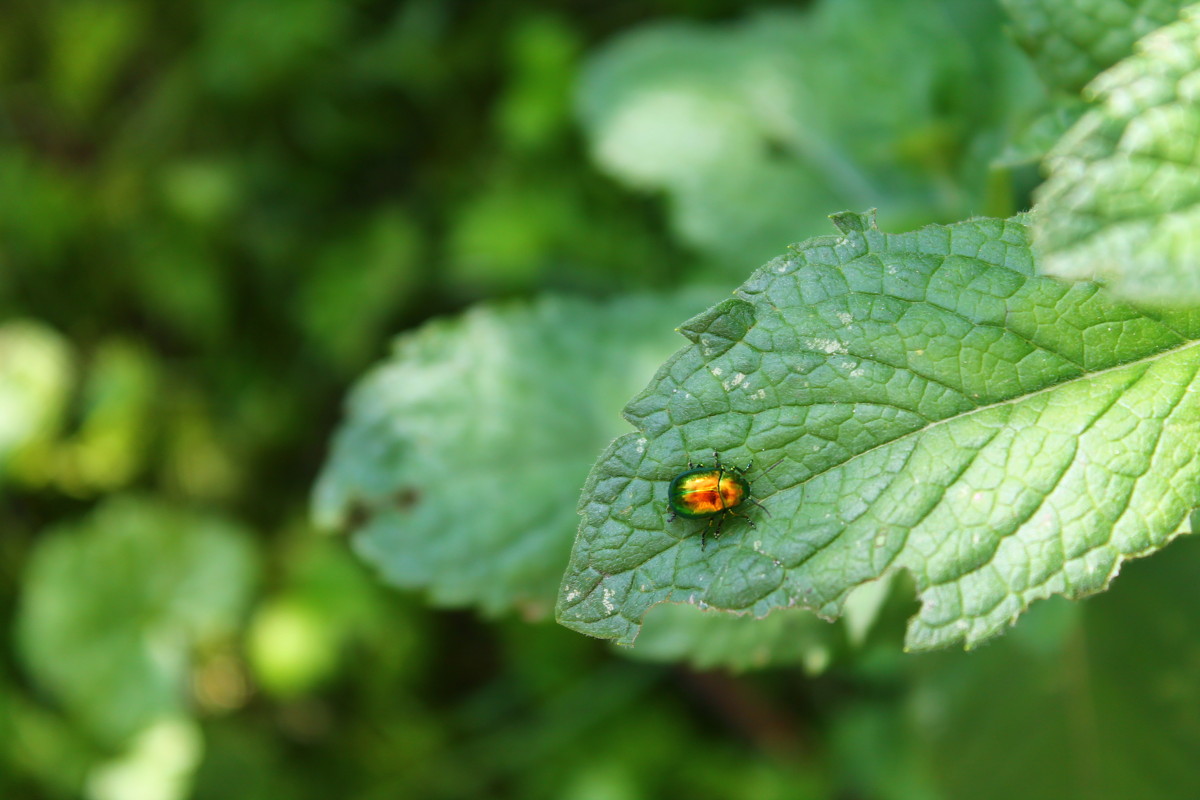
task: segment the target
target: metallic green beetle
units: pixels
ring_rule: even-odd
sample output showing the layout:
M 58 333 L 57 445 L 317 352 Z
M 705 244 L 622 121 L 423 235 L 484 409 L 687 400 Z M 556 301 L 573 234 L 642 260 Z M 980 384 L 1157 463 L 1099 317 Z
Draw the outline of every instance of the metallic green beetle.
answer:
M 747 501 L 767 510 L 751 496 L 751 486 L 745 475 L 752 465 L 742 468 L 721 465 L 718 453 L 714 452 L 714 466 L 710 467 L 700 464 L 688 464 L 689 469 L 677 475 L 671 482 L 668 489 L 668 502 L 672 513 L 670 520 L 682 517 L 692 519 L 707 517 L 710 521 L 702 533 L 702 549 L 706 548 L 708 533 L 715 523 L 714 538 L 719 537 L 725 520 L 729 515 L 744 518 L 751 527 L 757 527 L 749 517 L 734 510 Z M 762 474 L 764 475 L 781 462 L 776 462 Z

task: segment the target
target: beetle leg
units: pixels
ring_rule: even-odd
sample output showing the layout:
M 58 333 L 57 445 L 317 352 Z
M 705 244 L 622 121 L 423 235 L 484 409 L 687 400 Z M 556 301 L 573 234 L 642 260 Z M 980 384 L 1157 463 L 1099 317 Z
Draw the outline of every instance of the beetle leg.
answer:
M 752 519 L 747 515 L 736 512 L 732 510 L 729 510 L 728 513 L 733 516 L 744 519 L 749 524 L 751 528 L 756 528 L 756 526 Z

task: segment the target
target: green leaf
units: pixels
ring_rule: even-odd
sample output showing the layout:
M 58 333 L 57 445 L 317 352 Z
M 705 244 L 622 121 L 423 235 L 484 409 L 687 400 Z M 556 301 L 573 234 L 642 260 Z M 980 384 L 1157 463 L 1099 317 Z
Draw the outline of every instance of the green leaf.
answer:
M 1014 111 L 1032 106 L 1041 90 L 1026 61 L 1005 37 L 998 8 L 972 0 L 843 0 L 815 3 L 810 10 L 760 12 L 739 23 L 714 26 L 674 23 L 645 26 L 615 40 L 586 63 L 579 87 L 579 113 L 595 159 L 604 170 L 633 187 L 667 193 L 672 223 L 682 240 L 738 269 L 776 254 L 781 243 L 822 232 L 829 209 L 875 205 L 886 210 L 891 222 L 908 225 L 964 217 L 982 205 L 987 165 L 1002 145 L 1000 133 Z
M 1098 800 L 1123 800 L 1134 797 L 1191 800 L 1200 775 L 1194 754 L 1200 746 L 1200 730 L 1191 711 L 1200 701 L 1200 619 L 1195 601 L 1195 577 L 1200 567 L 1200 537 L 1186 537 L 1173 544 L 1163 556 L 1130 564 L 1112 590 L 1082 605 L 1048 601 L 1031 611 L 1008 637 L 965 660 L 943 652 L 908 660 L 912 690 L 907 728 L 899 737 L 919 743 L 930 763 L 937 763 L 941 796 L 993 800 L 1017 797 L 1027 800 L 1080 797 Z M 963 731 L 987 730 L 986 742 Z M 1006 754 L 1002 762 L 992 757 L 997 748 Z
M 147 457 L 147 444 L 158 417 L 154 412 L 161 396 L 161 365 L 141 344 L 119 340 L 107 340 L 98 346 L 82 390 L 80 426 L 75 435 L 62 445 L 60 481 L 68 491 L 81 494 L 115 489 L 131 482 L 143 467 Z
M 782 610 L 762 620 L 747 617 L 703 611 L 691 605 L 663 604 L 650 610 L 644 622 L 644 629 L 635 648 L 624 650 L 629 656 L 637 659 L 668 663 L 686 660 L 696 669 L 722 668 L 737 671 L 793 664 L 803 665 L 809 674 L 819 674 L 827 666 L 840 642 L 839 630 L 802 609 Z
M 678 320 L 702 307 L 704 292 L 694 291 L 667 297 L 629 297 L 604 304 L 553 297 L 534 304 L 478 308 L 457 319 L 436 321 L 398 340 L 393 357 L 365 378 L 350 400 L 348 413 L 315 492 L 315 515 L 320 525 L 353 529 L 356 550 L 395 586 L 426 589 L 433 603 L 452 606 L 475 605 L 492 614 L 518 607 L 531 618 L 548 615 L 576 525 L 575 497 L 598 450 L 624 428 L 613 410 L 645 381 L 674 345 L 671 331 Z
M 296 307 L 300 321 L 308 334 L 313 348 L 328 353 L 334 363 L 362 367 L 375 352 L 374 348 L 386 332 L 389 318 L 418 294 L 421 235 L 418 225 L 396 207 L 383 207 L 361 221 L 345 234 L 331 241 L 316 258 L 316 267 L 302 287 Z M 357 265 L 353 271 L 346 271 L 346 264 Z
M 16 320 L 0 325 L 0 470 L 20 472 L 20 458 L 36 458 L 40 453 L 30 454 L 31 450 L 45 450 L 60 430 L 74 370 L 73 353 L 69 343 L 54 330 L 34 321 Z M 10 465 L 11 460 L 19 461 L 17 465 Z
M 1200 6 L 1193 6 L 1181 21 L 1155 32 L 1139 44 L 1139 53 L 1104 73 L 1089 88 L 1097 101 L 1046 158 L 1049 178 L 1036 197 L 1035 241 L 1042 253 L 1046 273 L 1070 279 L 1103 279 L 1115 291 L 1136 301 L 1168 304 L 1200 301 L 1200 179 Z
M 304 70 L 322 62 L 344 38 L 349 16 L 345 7 L 316 0 L 247 0 L 236 4 L 217 3 L 201 6 L 203 31 L 197 56 L 206 83 L 210 89 L 222 96 L 243 99 L 253 98 L 288 85 L 287 80 L 304 74 Z
M 1018 42 L 1032 57 L 1041 76 L 1048 86 L 1074 94 L 1098 74 L 1133 52 L 1134 43 L 1144 35 L 1176 19 L 1186 0 L 1000 0 L 1013 19 L 1013 33 Z
M 1032 117 L 1016 131 L 1002 153 L 997 156 L 995 165 L 1005 167 L 1016 167 L 1030 164 L 1035 165 L 1041 162 L 1046 155 L 1062 138 L 1069 128 L 1077 122 L 1086 109 L 1084 102 L 1076 97 L 1051 104 Z
M 863 584 L 852 591 L 845 600 L 841 624 L 830 624 L 802 608 L 778 610 L 764 619 L 703 610 L 688 604 L 663 603 L 652 608 L 643 620 L 635 648 L 618 648 L 620 652 L 634 659 L 668 663 L 686 662 L 698 669 L 719 668 L 740 671 L 794 664 L 799 665 L 810 675 L 822 674 L 838 655 L 848 648 L 861 648 L 879 615 L 892 583 L 887 579 Z
M 92 800 L 126 800 L 131 797 L 147 800 L 183 800 L 187 797 L 193 773 L 201 761 L 203 754 L 203 735 L 197 722 L 185 717 L 159 720 L 137 735 L 125 752 L 92 770 L 87 779 L 88 797 Z
M 1069 285 L 1036 275 L 1024 221 L 983 219 L 892 236 L 878 231 L 870 217 L 847 213 L 833 217 L 842 235 L 811 240 L 761 268 L 729 299 L 682 327 L 692 344 L 672 357 L 624 413 L 638 430 L 613 442 L 590 474 L 580 503 L 584 518 L 559 596 L 559 621 L 582 632 L 630 644 L 647 609 L 667 600 L 763 616 L 773 609 L 799 605 L 836 616 L 852 587 L 899 569 L 911 571 L 923 604 L 906 637 L 910 649 L 976 643 L 998 632 L 1033 601 L 1056 593 L 1076 597 L 1104 589 L 1126 558 L 1151 552 L 1181 531 L 1200 497 L 1200 394 L 1193 389 L 1200 366 L 1200 312 L 1154 316 L 1123 304 L 1094 284 Z M 702 547 L 704 520 L 667 522 L 665 490 L 674 475 L 716 450 L 729 463 L 781 464 L 767 475 L 759 465 L 749 472 L 753 492 L 770 513 L 749 509 L 756 526 L 732 517 L 720 538 Z
M 0 686 L 0 739 L 6 746 L 0 757 L 0 788 L 6 789 L 4 797 L 12 796 L 10 785 L 19 783 L 22 775 L 27 779 L 33 779 L 54 796 L 67 797 L 78 796 L 87 774 L 105 752 L 70 720 L 57 713 L 39 698 L 32 697 L 6 682 Z
M 118 0 L 114 2 L 70 4 L 57 9 L 45 19 L 50 23 L 48 83 L 59 106 L 80 117 L 94 112 L 103 101 L 133 54 L 139 38 L 144 35 L 148 15 L 146 7 L 139 3 Z
M 224 521 L 133 497 L 111 500 L 80 522 L 62 525 L 39 540 L 26 572 L 17 626 L 19 650 L 29 671 L 89 732 L 113 744 L 126 741 L 147 726 L 183 710 L 192 646 L 231 633 L 245 604 L 253 580 L 254 556 L 247 532 Z
M 413 639 L 419 629 L 412 620 L 398 619 L 398 609 L 394 603 L 385 603 L 389 594 L 342 543 L 314 532 L 299 539 L 289 550 L 277 582 L 280 589 L 260 603 L 246 632 L 246 656 L 259 686 L 269 694 L 288 701 L 312 691 L 334 676 L 345 663 L 351 644 L 359 645 L 365 634 L 374 633 L 387 640 L 390 648 L 414 650 Z M 419 661 L 414 652 L 409 652 L 406 662 L 415 666 Z

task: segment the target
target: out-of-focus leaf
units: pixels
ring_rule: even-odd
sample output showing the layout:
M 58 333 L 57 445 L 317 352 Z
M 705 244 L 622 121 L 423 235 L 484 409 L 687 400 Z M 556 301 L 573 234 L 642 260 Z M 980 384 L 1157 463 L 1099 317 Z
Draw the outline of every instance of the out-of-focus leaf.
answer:
M 236 210 L 241 197 L 240 177 L 234 164 L 214 159 L 193 159 L 180 160 L 165 170 L 161 177 L 163 195 L 167 206 L 182 219 L 200 228 L 209 229 L 228 221 L 231 214 Z
M 286 759 L 287 741 L 272 727 L 249 725 L 240 719 L 212 720 L 205 727 L 205 757 L 196 774 L 191 796 L 196 800 L 304 800 L 312 795 L 313 764 L 327 764 L 324 758 L 309 758 L 302 764 Z
M 485 298 L 490 296 L 566 289 L 610 296 L 616 289 L 671 285 L 682 270 L 678 249 L 666 246 L 653 222 L 638 210 L 649 206 L 630 203 L 627 195 L 596 175 L 580 175 L 573 161 L 542 162 L 481 176 L 459 208 L 447 239 L 448 259 L 444 287 L 465 298 Z
M 576 214 L 558 193 L 544 191 L 545 187 L 522 185 L 504 179 L 484 188 L 460 211 L 449 243 L 452 281 L 478 292 L 533 288 L 552 266 L 553 248 L 564 230 L 568 230 Z
M 60 5 L 48 16 L 53 26 L 50 68 L 50 80 L 60 105 L 71 113 L 82 115 L 92 112 L 108 93 L 121 68 L 125 65 L 144 28 L 147 8 L 144 4 L 127 0 L 107 0 L 103 2 L 85 1 Z
M 154 420 L 153 410 L 158 399 L 159 380 L 158 365 L 142 347 L 128 342 L 111 341 L 102 344 L 89 368 L 83 391 L 82 423 L 77 433 L 60 447 L 57 481 L 70 492 L 84 494 L 115 489 L 128 484 L 143 466 L 147 455 L 147 445 Z
M 1059 142 L 1070 127 L 1076 123 L 1085 111 L 1085 104 L 1080 100 L 1073 99 L 1061 101 L 1043 110 L 1034 116 L 1021 128 L 1017 131 L 996 160 L 996 165 L 1011 167 L 1039 163 L 1052 148 Z
M 620 432 L 619 399 L 642 383 L 672 347 L 671 327 L 699 307 L 697 291 L 671 296 L 630 297 L 607 303 L 551 298 L 531 305 L 479 308 L 458 319 L 437 321 L 398 341 L 393 358 L 367 376 L 356 390 L 315 493 L 315 513 L 320 525 L 353 529 L 356 549 L 394 585 L 426 589 L 439 605 L 477 605 L 491 614 L 518 607 L 534 618 L 548 613 L 576 523 L 574 498 L 598 447 Z
M 129 272 L 136 276 L 134 287 L 145 313 L 155 322 L 198 342 L 209 343 L 222 341 L 222 335 L 229 326 L 234 310 L 230 307 L 229 298 L 233 285 L 219 254 L 203 241 L 203 236 L 175 225 L 142 230 L 130 237 L 124 256 L 129 262 Z
M 257 612 L 249 630 L 248 653 L 260 685 L 277 697 L 293 697 L 308 691 L 332 674 L 337 665 L 340 644 L 338 634 L 317 609 L 291 599 L 283 598 L 268 602 Z
M 668 662 L 686 661 L 698 669 L 724 668 L 739 671 L 772 666 L 801 665 L 811 674 L 821 673 L 832 659 L 841 637 L 838 629 L 804 609 L 789 609 L 776 611 L 764 619 L 704 611 L 688 604 L 663 604 L 652 609 L 647 615 L 636 647 L 623 651 L 632 658 Z
M 579 91 L 580 114 L 595 159 L 610 173 L 632 186 L 668 193 L 673 224 L 682 239 L 733 265 L 765 260 L 787 243 L 822 231 L 826 215 L 837 208 L 879 206 L 891 223 L 906 226 L 968 216 L 982 205 L 987 164 L 998 149 L 1008 114 L 1037 100 L 1036 80 L 1001 31 L 999 10 L 991 4 L 949 0 L 819 2 L 810 12 L 762 12 L 740 24 L 721 27 L 678 24 L 647 25 L 611 43 L 587 63 Z
M 510 83 L 497 106 L 497 122 L 504 139 L 519 149 L 533 149 L 545 146 L 566 128 L 570 115 L 570 101 L 580 47 L 577 34 L 568 26 L 555 18 L 535 16 L 515 28 L 510 45 Z
M 74 379 L 72 357 L 68 343 L 46 328 L 33 323 L 15 322 L 0 328 L 0 456 L 0 462 L 11 455 L 10 472 L 21 482 L 33 485 L 54 485 L 72 494 L 86 495 L 127 485 L 144 466 L 149 435 L 157 420 L 152 411 L 158 400 L 158 364 L 139 345 L 117 340 L 101 342 L 83 376 L 79 406 L 79 428 L 67 434 L 63 417 Z
M 261 604 L 248 629 L 248 657 L 261 686 L 278 697 L 291 698 L 310 691 L 334 675 L 343 662 L 348 644 L 368 633 L 382 628 L 392 644 L 409 650 L 408 662 L 418 661 L 414 634 L 409 625 L 397 626 L 394 611 L 386 615 L 380 599 L 384 591 L 372 575 L 341 546 L 325 537 L 304 536 L 286 559 L 287 574 L 280 591 Z
M 103 751 L 69 720 L 37 703 L 10 684 L 0 682 L 0 740 L 4 745 L 0 750 L 0 788 L 7 789 L 10 780 L 20 787 L 22 779 L 34 778 L 42 788 L 62 797 L 79 796 L 88 772 L 103 755 Z
M 242 484 L 246 465 L 240 462 L 227 441 L 222 441 L 217 430 L 218 422 L 194 389 L 175 385 L 163 412 L 167 425 L 164 434 L 162 472 L 169 493 L 195 500 L 209 502 L 230 497 Z
M 229 634 L 243 610 L 255 571 L 255 555 L 246 531 L 219 518 L 184 511 L 156 502 L 127 497 L 110 500 L 86 519 L 60 526 L 39 540 L 25 574 L 17 629 L 20 654 L 32 677 L 93 735 L 112 743 L 122 743 L 149 724 L 184 711 L 190 654 L 196 644 Z
M 285 81 L 313 63 L 335 56 L 334 45 L 341 37 L 348 20 L 348 7 L 325 0 L 244 0 L 235 3 L 208 0 L 200 5 L 205 10 L 203 45 L 199 55 L 204 77 L 215 94 L 244 99 L 284 85 Z
M 839 778 L 838 783 L 847 795 L 885 800 L 946 800 L 930 777 L 937 772 L 938 757 L 926 758 L 903 713 L 903 708 L 868 696 L 841 703 L 838 713 L 830 720 L 831 728 L 826 738 L 830 748 L 829 760 Z
M 651 608 L 644 619 L 635 648 L 617 648 L 620 653 L 639 660 L 670 662 L 684 661 L 699 669 L 723 668 L 740 671 L 795 664 L 811 675 L 822 674 L 846 645 L 856 648 L 863 645 L 883 606 L 893 582 L 886 577 L 859 586 L 847 596 L 839 625 L 822 620 L 806 609 L 778 609 L 762 620 L 749 614 L 735 615 L 706 610 L 689 604 L 665 603 Z
M 1031 610 L 1009 637 L 963 660 L 936 653 L 910 662 L 913 689 L 908 701 L 910 728 L 901 735 L 918 740 L 945 796 L 999 800 L 1016 796 L 1030 800 L 1075 797 L 1115 800 L 1137 797 L 1190 800 L 1200 782 L 1200 769 L 1194 756 L 1200 746 L 1200 726 L 1191 711 L 1200 701 L 1200 610 L 1193 589 L 1200 564 L 1200 540 L 1188 535 L 1170 546 L 1162 556 L 1130 564 L 1113 590 L 1070 609 L 1060 600 Z M 1040 641 L 1034 641 L 1032 628 L 1048 628 Z M 996 746 L 1005 752 L 1004 760 L 993 757 Z M 967 728 L 981 735 L 963 735 Z
M 137 735 L 126 754 L 96 767 L 88 779 L 88 800 L 182 800 L 190 795 L 192 775 L 199 763 L 203 750 L 203 739 L 197 723 L 185 717 L 161 719 Z
M 421 234 L 413 221 L 398 208 L 384 206 L 363 224 L 354 226 L 343 236 L 336 239 L 318 256 L 312 276 L 305 283 L 297 306 L 301 322 L 312 338 L 312 346 L 325 350 L 336 363 L 357 366 L 373 353 L 369 349 L 379 341 L 389 316 L 412 305 L 414 290 L 420 277 Z
M 10 321 L 0 326 L 0 471 L 21 470 L 21 463 L 9 466 L 14 457 L 19 462 L 23 451 L 37 447 L 41 452 L 36 455 L 24 452 L 26 459 L 45 457 L 45 446 L 59 431 L 74 372 L 73 358 L 69 343 L 55 331 L 37 321 Z
M 1135 301 L 1171 304 L 1200 302 L 1200 127 L 1200 4 L 1186 10 L 1183 19 L 1148 36 L 1138 47 L 1138 53 L 1097 78 L 1089 88 L 1096 102 L 1045 159 L 1050 176 L 1037 195 L 1035 235 L 1046 273 L 1074 280 L 1101 279 L 1116 293 Z
M 1151 553 L 1180 532 L 1200 496 L 1200 391 L 1200 312 L 1155 316 L 1125 305 L 1094 284 L 1068 285 L 1036 274 L 1024 222 L 984 219 L 897 235 L 883 234 L 867 216 L 845 213 L 833 218 L 842 235 L 810 240 L 758 270 L 731 298 L 684 324 L 691 345 L 677 353 L 624 412 L 638 430 L 613 442 L 592 471 L 580 502 L 584 517 L 559 597 L 558 620 L 582 632 L 630 643 L 647 608 L 667 600 L 764 615 L 774 608 L 802 606 L 836 616 L 851 588 L 893 570 L 909 570 L 923 603 L 910 625 L 906 644 L 915 650 L 960 642 L 970 646 L 997 633 L 1032 602 L 1056 593 L 1075 597 L 1103 590 L 1126 558 Z M 749 509 L 758 529 L 735 517 L 705 550 L 700 534 L 706 520 L 667 522 L 666 486 L 676 474 L 715 450 L 730 462 L 782 463 L 766 476 L 750 472 L 752 488 L 771 516 Z
M 1133 52 L 1134 43 L 1143 36 L 1161 26 L 1173 21 L 1189 0 L 999 0 L 1012 17 L 1014 36 L 1032 57 L 1046 85 L 1072 93 L 1078 92 L 1095 76 Z
M 8 279 L 2 274 L 15 266 L 24 267 L 29 261 L 44 270 L 58 258 L 81 229 L 87 208 L 78 179 L 16 148 L 2 148 L 0 152 L 0 268 L 0 293 Z

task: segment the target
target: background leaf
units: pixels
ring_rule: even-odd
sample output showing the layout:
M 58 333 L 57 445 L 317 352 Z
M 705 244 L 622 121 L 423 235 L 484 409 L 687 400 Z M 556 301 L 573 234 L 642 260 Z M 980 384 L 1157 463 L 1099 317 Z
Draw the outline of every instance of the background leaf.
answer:
M 879 206 L 889 224 L 908 227 L 980 213 L 985 202 L 986 172 L 1014 115 L 1040 99 L 1036 79 L 1000 30 L 1000 12 L 992 3 L 961 3 L 939 0 L 848 0 L 816 3 L 808 12 L 763 11 L 732 27 L 669 23 L 646 27 L 610 43 L 586 65 L 578 92 L 580 116 L 596 162 L 613 176 L 633 187 L 667 193 L 672 224 L 680 238 L 736 273 L 777 253 L 780 244 L 823 232 L 827 213 L 836 208 Z
M 1200 538 L 1187 536 L 1173 544 L 1159 557 L 1131 563 L 1110 591 L 1083 604 L 1072 604 L 1058 598 L 1031 610 L 1009 637 L 961 662 L 948 653 L 930 654 L 907 665 L 913 677 L 913 691 L 906 702 L 909 733 L 927 753 L 936 753 L 944 796 L 999 800 L 1016 796 L 1037 800 L 1074 797 L 1120 800 L 1138 795 L 1185 800 L 1195 793 L 1194 763 L 1189 756 L 1200 743 L 1200 726 L 1187 711 L 1197 702 L 1197 606 L 1188 590 L 1200 565 Z M 1008 757 L 1002 764 L 991 758 L 987 745 L 1003 747 Z M 975 735 L 962 735 L 968 725 Z
M 764 616 L 770 609 L 800 605 L 836 615 L 851 588 L 895 568 L 911 571 L 923 602 L 906 638 L 912 649 L 979 641 L 998 632 L 1034 600 L 1059 593 L 1074 597 L 1103 589 L 1126 557 L 1152 551 L 1180 532 L 1200 496 L 1200 469 L 1192 456 L 1200 431 L 1195 383 L 1200 366 L 1200 313 L 1182 313 L 1160 318 L 1122 304 L 1093 284 L 1068 285 L 1035 276 L 1026 225 L 1019 220 L 980 220 L 897 235 L 881 234 L 867 217 L 846 213 L 834 218 L 843 236 L 814 239 L 764 266 L 730 299 L 685 324 L 683 331 L 694 343 L 671 358 L 624 413 L 639 430 L 614 442 L 592 470 L 581 501 L 584 517 L 559 599 L 559 621 L 587 633 L 630 643 L 647 608 L 667 600 Z M 698 533 L 705 521 L 666 522 L 665 486 L 687 463 L 715 450 L 734 463 L 785 461 L 753 486 L 772 516 L 755 513 L 757 528 L 733 519 L 720 540 L 704 551 Z
M 111 500 L 79 523 L 63 525 L 40 540 L 28 567 L 17 625 L 20 652 L 27 668 L 91 734 L 110 744 L 123 744 L 148 726 L 184 710 L 192 648 L 230 634 L 243 610 L 254 579 L 255 559 L 245 530 L 220 519 L 186 512 L 152 501 L 126 497 Z
M 828 666 L 841 639 L 841 630 L 802 609 L 783 610 L 762 619 L 703 611 L 691 605 L 666 603 L 655 607 L 648 612 L 636 647 L 626 651 L 633 658 L 667 662 L 686 661 L 698 669 L 724 668 L 739 671 L 770 666 L 801 665 L 812 673 L 819 673 Z
M 1200 301 L 1200 177 L 1200 5 L 1189 8 L 1183 19 L 1152 34 L 1139 45 L 1137 54 L 1102 75 L 1088 88 L 1097 101 L 1046 157 L 1049 178 L 1037 195 L 1035 240 L 1043 254 L 1046 273 L 1074 280 L 1100 278 L 1109 283 L 1113 291 L 1135 300 L 1175 304 Z
M 7 322 L 0 327 L 0 468 L 14 469 L 9 460 L 18 459 L 30 449 L 45 448 L 60 430 L 74 369 L 73 356 L 69 343 L 47 326 L 27 320 Z
M 672 327 L 704 304 L 699 290 L 672 296 L 641 296 L 601 304 L 561 298 L 531 304 L 477 309 L 458 319 L 437 321 L 397 342 L 394 357 L 366 377 L 355 391 L 331 458 L 316 488 L 315 509 L 321 525 L 352 529 L 356 550 L 395 585 L 427 589 L 433 602 L 442 605 L 475 605 L 492 614 L 516 608 L 535 618 L 548 614 L 576 524 L 575 497 L 597 448 L 620 432 L 622 424 L 611 409 L 642 384 L 673 345 Z

